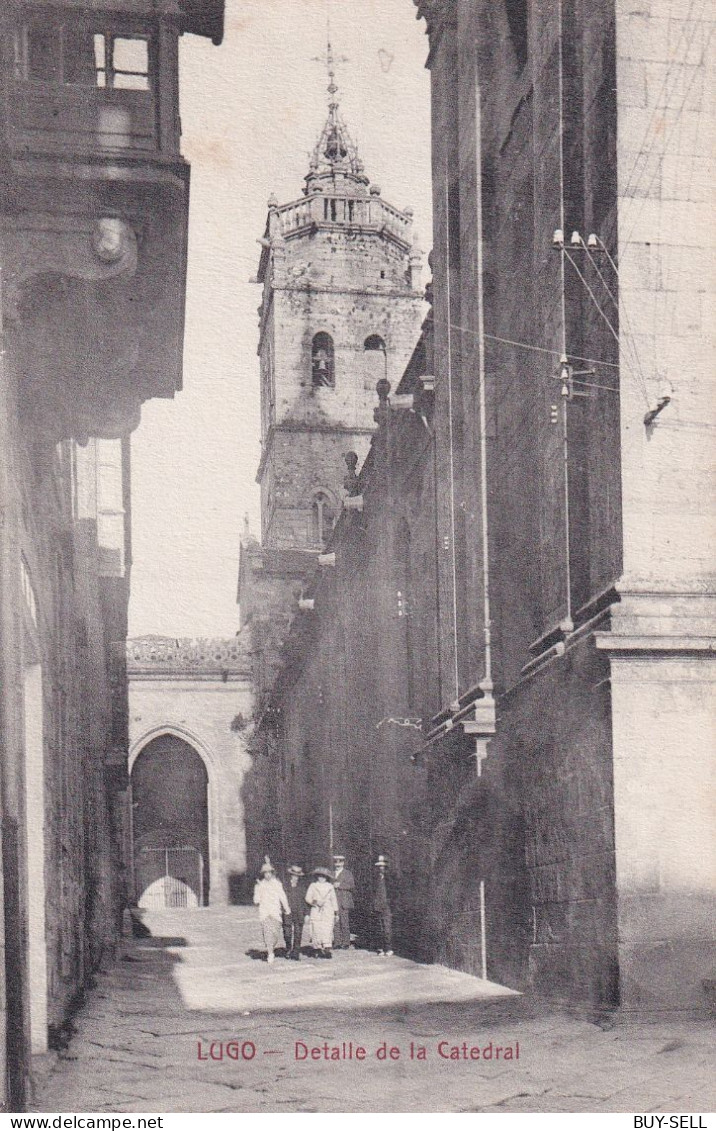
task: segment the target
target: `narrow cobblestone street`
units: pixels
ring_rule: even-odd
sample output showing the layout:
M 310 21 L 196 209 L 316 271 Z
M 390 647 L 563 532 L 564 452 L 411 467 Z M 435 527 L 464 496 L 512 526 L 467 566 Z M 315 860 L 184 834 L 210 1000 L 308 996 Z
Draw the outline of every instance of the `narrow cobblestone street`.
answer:
M 144 920 L 152 935 L 124 941 L 115 964 L 102 974 L 75 1022 L 76 1031 L 67 1048 L 39 1067 L 33 1111 L 43 1112 L 518 1111 L 706 1111 L 714 1109 L 712 1035 L 708 1025 L 673 1021 L 647 1025 L 619 1024 L 611 1030 L 560 1015 L 536 1015 L 518 994 L 446 968 L 423 966 L 401 958 L 382 958 L 361 950 L 337 953 L 331 963 L 306 957 L 299 964 L 278 959 L 272 968 L 258 958 L 261 931 L 252 908 L 213 908 L 196 911 L 151 913 Z M 245 1044 L 246 1060 L 229 1058 L 226 1045 L 233 1040 Z M 401 1052 L 397 1060 L 376 1055 L 383 1043 Z M 481 1049 L 480 1060 L 463 1059 L 463 1044 Z M 224 1060 L 211 1059 L 211 1042 L 223 1042 Z M 338 1049 L 339 1059 L 324 1059 L 325 1046 Z M 366 1050 L 364 1061 L 355 1058 L 358 1045 Z M 420 1045 L 425 1048 L 425 1059 L 416 1059 Z M 306 1050 L 321 1049 L 319 1060 Z

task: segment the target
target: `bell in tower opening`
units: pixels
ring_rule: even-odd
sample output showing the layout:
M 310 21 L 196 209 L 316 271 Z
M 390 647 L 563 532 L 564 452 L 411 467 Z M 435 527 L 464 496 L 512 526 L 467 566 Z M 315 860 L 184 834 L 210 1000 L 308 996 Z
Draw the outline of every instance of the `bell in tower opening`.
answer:
M 324 387 L 335 388 L 334 351 L 333 340 L 329 334 L 322 332 L 315 335 L 312 346 L 312 383 L 314 388 Z
M 339 130 L 335 128 L 331 130 L 328 137 L 325 150 L 325 155 L 328 160 L 333 162 L 344 159 L 347 155 L 347 148 L 343 142 Z

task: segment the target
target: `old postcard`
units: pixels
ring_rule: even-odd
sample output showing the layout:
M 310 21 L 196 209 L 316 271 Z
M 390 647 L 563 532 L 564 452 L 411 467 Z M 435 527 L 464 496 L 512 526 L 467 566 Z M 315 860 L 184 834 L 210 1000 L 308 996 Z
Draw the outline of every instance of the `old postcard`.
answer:
M 6 0 L 0 13 L 0 617 L 3 946 L 1 1070 L 4 1112 L 142 1116 L 136 1127 L 195 1113 L 600 1113 L 631 1113 L 630 1127 L 699 1126 L 712 1104 L 714 828 L 710 800 L 714 738 L 713 9 L 703 0 L 174 0 Z

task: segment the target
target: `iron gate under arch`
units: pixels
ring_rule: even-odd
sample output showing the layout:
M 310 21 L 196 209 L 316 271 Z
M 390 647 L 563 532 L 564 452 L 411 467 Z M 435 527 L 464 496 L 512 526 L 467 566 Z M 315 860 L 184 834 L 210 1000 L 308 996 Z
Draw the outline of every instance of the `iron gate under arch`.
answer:
M 204 906 L 204 868 L 202 855 L 195 847 L 150 848 L 145 846 L 137 854 L 135 860 L 135 878 L 139 907 L 157 910 L 198 907 Z

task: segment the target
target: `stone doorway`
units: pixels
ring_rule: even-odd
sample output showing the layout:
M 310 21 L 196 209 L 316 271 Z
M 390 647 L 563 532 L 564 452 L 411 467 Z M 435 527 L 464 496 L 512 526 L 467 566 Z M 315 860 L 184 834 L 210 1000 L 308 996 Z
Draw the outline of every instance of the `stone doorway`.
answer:
M 209 886 L 208 777 L 203 760 L 189 743 L 174 734 L 162 734 L 147 743 L 136 758 L 131 773 L 132 820 L 132 858 L 135 901 L 141 906 L 152 905 L 166 896 L 173 906 L 199 906 L 208 904 Z

